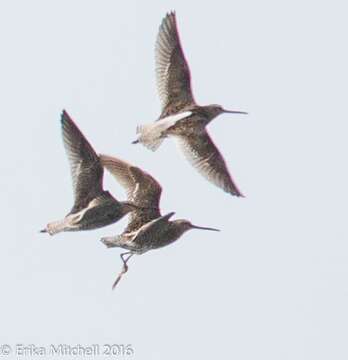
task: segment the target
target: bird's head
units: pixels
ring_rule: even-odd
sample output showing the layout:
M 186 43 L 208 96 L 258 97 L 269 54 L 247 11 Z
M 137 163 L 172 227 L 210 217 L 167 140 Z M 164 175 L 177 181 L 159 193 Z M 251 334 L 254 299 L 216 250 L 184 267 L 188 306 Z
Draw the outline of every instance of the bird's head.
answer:
M 221 105 L 215 104 L 210 104 L 212 105 L 205 106 L 204 109 L 208 118 L 211 120 L 223 113 L 242 114 L 247 114 L 247 112 L 240 111 L 228 110 L 224 109 Z

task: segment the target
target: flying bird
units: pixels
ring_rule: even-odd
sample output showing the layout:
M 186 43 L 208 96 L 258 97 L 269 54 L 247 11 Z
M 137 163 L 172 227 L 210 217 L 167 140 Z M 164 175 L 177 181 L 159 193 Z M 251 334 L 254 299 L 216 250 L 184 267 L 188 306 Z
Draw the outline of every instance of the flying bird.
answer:
M 75 231 L 95 229 L 109 225 L 116 222 L 130 212 L 135 210 L 137 206 L 128 201 L 122 202 L 117 200 L 107 191 L 103 190 L 103 176 L 104 170 L 102 166 L 98 155 L 65 110 L 64 110 L 61 116 L 62 133 L 64 145 L 70 164 L 75 201 L 71 211 L 61 220 L 49 223 L 41 232 L 46 232 L 53 235 L 63 231 Z
M 100 240 L 109 248 L 118 247 L 128 250 L 120 255 L 123 262 L 123 268 L 113 285 L 113 289 L 117 285 L 124 273 L 128 271 L 128 261 L 134 254 L 141 255 L 148 251 L 160 248 L 170 244 L 179 239 L 187 230 L 196 229 L 218 231 L 218 229 L 193 225 L 190 221 L 181 219 L 170 221 L 170 218 L 174 215 L 174 211 L 162 216 L 160 210 L 159 205 L 162 189 L 159 183 L 150 175 L 144 171 L 121 160 L 107 155 L 100 155 L 101 163 L 116 179 L 126 190 L 128 201 L 129 201 L 140 207 L 130 214 L 128 225 L 121 235 L 109 237 L 104 237 Z
M 200 106 L 195 102 L 192 92 L 190 71 L 181 46 L 177 26 L 175 12 L 170 12 L 163 20 L 160 26 L 155 49 L 157 86 L 162 106 L 161 117 L 154 123 L 137 127 L 138 139 L 132 143 L 141 143 L 154 152 L 166 137 L 171 136 L 175 137 L 189 162 L 209 181 L 222 189 L 226 192 L 236 196 L 243 196 L 231 177 L 223 157 L 207 132 L 206 127 L 212 120 L 222 113 L 247 114 L 247 112 L 227 110 L 219 105 L 212 105 Z

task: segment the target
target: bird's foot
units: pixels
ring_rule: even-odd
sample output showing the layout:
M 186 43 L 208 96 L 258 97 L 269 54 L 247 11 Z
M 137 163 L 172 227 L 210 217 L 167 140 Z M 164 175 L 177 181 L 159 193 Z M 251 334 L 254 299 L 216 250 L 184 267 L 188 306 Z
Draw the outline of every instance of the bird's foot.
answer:
M 128 266 L 126 265 L 125 265 L 122 270 L 119 274 L 114 283 L 112 287 L 113 290 L 117 285 L 123 276 L 128 270 Z
M 127 263 L 129 259 L 134 255 L 132 254 L 134 253 L 128 252 L 120 255 L 121 258 L 123 262 L 123 266 L 122 270 L 117 277 L 112 287 L 113 290 L 117 285 L 123 276 L 128 270 L 128 266 Z M 125 260 L 124 257 L 125 255 L 129 255 Z

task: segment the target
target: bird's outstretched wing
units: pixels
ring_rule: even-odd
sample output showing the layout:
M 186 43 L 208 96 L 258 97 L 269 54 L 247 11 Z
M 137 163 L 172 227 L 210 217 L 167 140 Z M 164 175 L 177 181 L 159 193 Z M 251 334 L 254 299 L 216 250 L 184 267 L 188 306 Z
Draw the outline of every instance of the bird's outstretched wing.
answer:
M 156 72 L 157 86 L 162 105 L 162 112 L 160 119 L 178 112 L 190 105 L 194 105 L 195 103 L 192 93 L 191 86 L 190 71 L 181 46 L 176 23 L 176 16 L 174 12 L 170 12 L 163 20 L 160 26 L 155 48 Z
M 76 125 L 65 110 L 64 110 L 61 116 L 62 133 L 64 145 L 69 161 L 70 165 L 75 201 L 71 213 L 74 213 L 87 206 L 90 201 L 103 193 L 103 169 L 100 163 L 99 158 L 92 147 Z
M 192 165 L 194 167 L 209 181 L 224 190 L 224 191 L 236 196 L 243 196 L 234 182 L 228 170 L 225 162 L 222 156 L 205 129 L 200 134 L 190 134 L 190 136 L 178 136 L 176 137 L 183 151 L 185 156 Z
M 124 232 L 130 232 L 139 229 L 141 226 L 150 221 L 161 216 L 159 208 L 159 205 L 162 189 L 159 183 L 150 175 L 144 171 L 122 160 L 106 155 L 100 155 L 101 164 L 107 169 L 126 190 L 128 200 L 141 208 L 134 211 L 130 214 L 129 224 Z

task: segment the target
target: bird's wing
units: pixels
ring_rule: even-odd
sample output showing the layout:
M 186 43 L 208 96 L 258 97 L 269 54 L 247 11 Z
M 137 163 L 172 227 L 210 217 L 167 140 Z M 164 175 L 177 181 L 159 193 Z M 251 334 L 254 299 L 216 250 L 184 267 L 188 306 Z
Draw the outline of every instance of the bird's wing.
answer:
M 167 225 L 170 218 L 176 213 L 172 212 L 171 212 L 163 216 L 161 216 L 153 220 L 148 222 L 142 226 L 136 234 L 136 238 L 139 240 L 140 236 L 144 238 L 140 241 L 146 243 L 147 241 L 151 242 L 155 238 L 160 236 L 165 232 L 167 231 L 168 226 L 165 225 Z
M 162 189 L 159 183 L 149 174 L 137 167 L 117 158 L 106 155 L 100 155 L 101 164 L 106 168 L 127 191 L 128 200 L 139 206 L 157 207 L 158 209 Z
M 225 162 L 222 156 L 205 129 L 198 134 L 193 133 L 188 136 L 177 136 L 179 144 L 189 162 L 209 181 L 224 190 L 224 191 L 236 196 L 243 196 L 235 184 L 228 170 Z
M 100 155 L 101 163 L 116 179 L 126 190 L 128 200 L 142 208 L 132 211 L 129 218 L 129 223 L 125 232 L 134 231 L 144 224 L 156 218 L 160 217 L 159 203 L 162 189 L 159 183 L 149 174 L 137 167 L 133 166 L 122 160 L 106 155 Z
M 189 105 L 195 104 L 191 88 L 190 71 L 181 46 L 176 23 L 176 16 L 174 12 L 170 12 L 163 20 L 160 26 L 155 48 L 156 70 L 156 74 L 157 86 L 162 105 L 162 114 L 160 118 L 162 118 L 182 110 Z
M 62 133 L 64 145 L 69 161 L 70 165 L 75 201 L 71 213 L 76 212 L 87 206 L 91 200 L 103 193 L 103 188 L 102 184 L 103 180 L 103 170 L 98 157 L 94 150 L 87 140 L 73 121 L 65 110 L 64 110 L 61 116 Z

